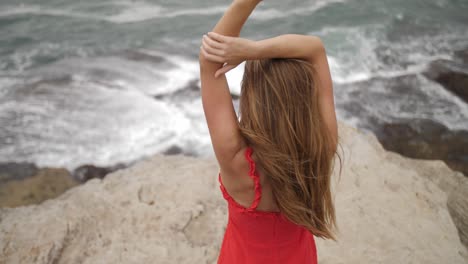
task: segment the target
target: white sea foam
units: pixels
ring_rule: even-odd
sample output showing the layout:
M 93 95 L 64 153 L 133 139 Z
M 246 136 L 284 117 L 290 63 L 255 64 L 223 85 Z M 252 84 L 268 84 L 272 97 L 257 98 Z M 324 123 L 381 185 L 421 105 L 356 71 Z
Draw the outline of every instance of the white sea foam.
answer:
M 198 151 L 202 143 L 209 147 L 209 134 L 203 129 L 204 119 L 198 117 L 196 122 L 182 109 L 168 102 L 153 99 L 152 95 L 170 93 L 186 87 L 187 83 L 198 76 L 198 67 L 197 63 L 183 57 L 166 55 L 156 51 L 142 50 L 138 52 L 148 54 L 148 60 L 133 61 L 125 56 L 114 56 L 90 58 L 69 58 L 28 72 L 28 82 L 34 85 L 34 90 L 28 85 L 14 89 L 18 92 L 25 89 L 31 91 L 17 96 L 10 94 L 0 105 L 0 118 L 7 130 L 0 130 L 3 137 L 10 139 L 9 133 L 17 134 L 12 145 L 0 148 L 0 161 L 18 161 L 33 162 L 40 166 L 62 166 L 71 170 L 83 164 L 94 164 L 98 166 L 108 166 L 120 162 L 125 162 L 163 151 L 173 145 L 178 145 L 185 149 L 196 148 L 198 154 L 209 155 Z M 63 76 L 71 76 L 70 81 L 55 83 L 54 79 L 61 80 Z M 160 64 L 150 56 L 164 57 Z M 198 131 L 192 132 L 194 127 L 200 127 Z M 28 133 L 24 133 L 26 124 Z M 20 115 L 22 122 L 17 122 Z
M 134 61 L 118 56 L 111 56 L 91 58 L 75 58 L 65 59 L 31 72 L 32 76 L 44 76 L 62 74 L 69 75 L 76 81 L 86 81 L 104 84 L 109 88 L 114 88 L 126 90 L 137 90 L 150 96 L 162 94 L 167 94 L 185 88 L 190 81 L 197 79 L 199 74 L 198 63 L 180 56 L 170 55 L 164 55 L 156 51 L 140 50 L 141 53 L 150 55 L 165 56 L 160 65 L 142 61 Z
M 418 80 L 421 84 L 416 88 L 429 95 L 430 99 L 428 102 L 424 102 L 425 109 L 416 113 L 409 113 L 410 117 L 415 117 L 412 115 L 419 115 L 423 118 L 435 119 L 435 120 L 453 130 L 461 129 L 462 130 L 468 130 L 468 104 L 456 95 L 450 92 L 439 84 L 429 80 L 422 76 L 418 76 Z
M 153 94 L 171 93 L 186 87 L 189 82 L 199 78 L 199 65 L 197 61 L 194 61 L 178 55 L 170 55 L 162 53 L 158 51 L 154 50 L 141 49 L 140 52 L 144 53 L 149 55 L 162 57 L 173 65 L 172 67 L 153 69 L 151 70 L 156 74 L 162 74 L 166 79 L 163 84 L 159 83 L 157 88 Z
M 417 49 L 413 49 L 405 58 L 413 63 L 403 68 L 396 65 L 386 65 L 375 51 L 381 45 L 379 42 L 381 31 L 377 28 L 373 28 L 374 34 L 367 32 L 365 28 L 347 27 L 325 27 L 319 31 L 311 32 L 308 34 L 321 37 L 325 43 L 327 50 L 327 56 L 333 81 L 337 84 L 342 84 L 360 82 L 376 77 L 383 78 L 392 78 L 405 75 L 420 73 L 426 66 L 430 62 L 436 59 L 450 59 L 450 55 L 441 53 L 432 56 L 425 51 L 418 52 Z M 421 40 L 416 39 L 405 43 L 405 45 L 418 46 L 422 45 Z M 336 41 L 336 39 L 342 39 L 346 41 L 340 42 Z M 400 45 L 395 42 L 394 46 Z M 392 54 L 387 56 L 394 56 Z
M 198 156 L 206 157 L 214 155 L 213 149 L 211 144 L 211 140 L 203 109 L 202 105 L 201 98 L 199 97 L 181 106 L 182 111 L 184 112 L 188 119 L 192 121 L 191 125 L 191 129 L 190 133 L 183 134 L 179 139 L 179 144 L 188 150 L 192 152 Z
M 387 76 L 360 83 L 350 83 L 344 86 L 339 86 L 335 87 L 336 102 L 339 107 L 340 117 L 355 124 L 373 126 L 376 124 L 367 124 L 369 119 L 376 119 L 383 123 L 391 123 L 403 119 L 429 119 L 445 125 L 450 129 L 455 130 L 459 129 L 468 130 L 468 105 L 457 96 L 449 92 L 438 84 L 425 78 L 419 71 L 415 70 L 415 74 L 408 75 L 407 71 L 399 75 L 407 77 L 396 79 L 391 79 L 399 76 L 394 73 L 392 77 Z M 356 109 L 347 111 L 341 111 L 342 108 L 349 109 Z
M 23 136 L 16 138 L 14 149 L 0 147 L 0 161 L 9 161 L 9 160 L 33 162 L 41 166 L 62 166 L 71 170 L 82 164 L 95 164 L 99 166 L 107 166 L 120 162 L 124 162 L 162 151 L 175 143 L 182 134 L 190 133 L 190 121 L 176 108 L 166 103 L 158 101 L 133 90 L 114 90 L 100 84 L 91 82 L 74 82 L 67 86 L 48 84 L 41 85 L 40 90 L 31 91 L 30 95 L 21 97 L 15 101 L 10 100 L 11 104 L 4 104 L 0 113 L 0 117 L 8 127 L 9 131 Z M 12 119 L 11 113 L 21 116 L 21 123 Z M 28 133 L 24 135 L 24 122 L 28 127 Z
M 335 84 L 347 84 L 361 82 L 369 80 L 373 78 L 385 78 L 389 79 L 407 75 L 418 74 L 422 72 L 427 68 L 427 63 L 423 63 L 414 65 L 410 65 L 405 69 L 397 70 L 393 70 L 367 71 L 360 72 L 358 71 L 351 72 L 341 71 L 339 62 L 337 62 L 334 58 L 329 56 L 328 58 L 331 71 L 332 79 Z M 447 56 L 438 56 L 438 58 L 447 58 Z

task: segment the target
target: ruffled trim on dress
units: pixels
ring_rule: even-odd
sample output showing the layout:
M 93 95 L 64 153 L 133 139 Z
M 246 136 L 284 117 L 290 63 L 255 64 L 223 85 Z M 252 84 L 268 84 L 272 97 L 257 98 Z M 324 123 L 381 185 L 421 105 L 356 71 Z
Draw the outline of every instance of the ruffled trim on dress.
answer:
M 242 212 L 247 212 L 250 214 L 257 216 L 277 216 L 282 214 L 280 212 L 264 211 L 260 211 L 256 210 L 257 207 L 260 201 L 262 192 L 259 177 L 257 173 L 255 163 L 251 156 L 253 149 L 248 146 L 245 152 L 245 156 L 249 164 L 249 177 L 253 178 L 254 184 L 254 189 L 255 193 L 254 200 L 249 208 L 244 207 L 235 201 L 229 194 L 225 188 L 222 182 L 220 172 L 218 175 L 218 180 L 220 184 L 220 188 L 224 198 L 232 205 L 237 209 Z
M 253 180 L 255 185 L 254 189 L 255 191 L 255 195 L 254 200 L 252 204 L 248 209 L 250 211 L 255 210 L 259 203 L 261 198 L 261 187 L 258 174 L 257 173 L 256 169 L 256 165 L 254 161 L 251 156 L 253 150 L 251 147 L 247 147 L 245 154 L 247 161 L 248 159 L 249 165 L 249 175 Z

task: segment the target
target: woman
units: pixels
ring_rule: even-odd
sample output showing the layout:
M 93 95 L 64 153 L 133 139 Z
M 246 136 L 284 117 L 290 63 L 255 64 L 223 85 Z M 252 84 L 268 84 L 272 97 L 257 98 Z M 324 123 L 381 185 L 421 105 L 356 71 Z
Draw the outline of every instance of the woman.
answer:
M 244 24 L 260 0 L 234 0 L 212 31 L 203 37 L 200 53 L 200 69 L 203 106 L 215 155 L 220 167 L 218 178 L 222 194 L 228 202 L 229 218 L 217 263 L 318 263 L 314 236 L 329 239 L 335 239 L 333 231 L 336 226 L 335 213 L 330 187 L 334 158 L 337 153 L 338 135 L 331 77 L 324 46 L 318 37 L 290 34 L 259 41 L 252 41 L 238 37 Z M 246 60 L 240 95 L 240 122 L 237 117 L 224 73 Z

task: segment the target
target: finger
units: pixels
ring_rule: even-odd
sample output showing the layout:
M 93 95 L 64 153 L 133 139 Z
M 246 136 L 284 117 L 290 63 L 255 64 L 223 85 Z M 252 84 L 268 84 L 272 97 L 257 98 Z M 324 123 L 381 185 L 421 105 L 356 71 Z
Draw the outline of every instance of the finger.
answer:
M 224 63 L 224 59 L 221 57 L 216 55 L 210 54 L 205 50 L 203 46 L 201 47 L 201 51 L 204 57 L 210 61 L 214 62 L 223 63 Z
M 203 38 L 202 43 L 203 47 L 207 53 L 219 56 L 221 56 L 225 53 L 223 51 L 215 48 L 209 45 L 209 43 L 207 43 L 205 38 Z
M 205 35 L 203 36 L 203 40 L 204 40 L 212 47 L 219 49 L 223 49 L 224 47 L 224 45 L 208 36 L 209 35 Z
M 228 37 L 222 35 L 214 32 L 209 32 L 207 33 L 209 37 L 217 41 L 222 43 L 227 41 Z
M 215 78 L 218 78 L 220 75 L 225 74 L 236 67 L 238 65 L 227 65 L 221 68 L 222 69 L 217 70 L 215 74 Z

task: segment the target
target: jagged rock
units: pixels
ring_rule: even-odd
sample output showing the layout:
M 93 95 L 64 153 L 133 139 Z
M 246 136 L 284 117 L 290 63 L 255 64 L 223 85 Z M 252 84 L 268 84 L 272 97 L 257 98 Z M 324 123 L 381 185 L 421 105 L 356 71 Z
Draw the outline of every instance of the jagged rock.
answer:
M 39 205 L 0 210 L 0 263 L 212 263 L 216 263 L 227 220 L 227 205 L 221 194 L 217 177 L 218 167 L 214 159 L 199 159 L 191 157 L 155 155 L 132 166 L 107 175 L 103 180 L 93 179 L 80 186 L 69 190 L 55 200 L 49 200 Z M 453 172 L 441 161 L 413 160 L 384 150 L 374 135 L 367 135 L 340 123 L 340 140 L 344 156 L 344 166 L 340 179 L 337 174 L 339 170 L 337 161 L 333 183 L 339 228 L 338 243 L 317 239 L 319 263 L 468 263 L 467 249 L 461 244 L 457 231 L 447 208 L 447 195 L 467 180 L 459 173 Z
M 344 98 L 337 98 L 337 106 L 345 112 L 345 118 L 352 120 L 360 119 L 356 124 L 361 128 L 373 132 L 386 149 L 397 152 L 407 157 L 423 159 L 440 159 L 445 161 L 451 169 L 463 172 L 468 176 L 468 130 L 449 128 L 441 123 L 439 113 L 442 108 L 445 114 L 459 117 L 459 123 L 463 124 L 466 120 L 462 114 L 458 115 L 459 111 L 463 111 L 462 107 L 448 107 L 453 103 L 453 99 L 434 98 L 430 93 L 426 92 L 424 87 L 431 89 L 444 89 L 420 74 L 409 74 L 390 78 L 377 77 L 351 84 L 340 85 L 340 89 L 350 90 Z M 434 110 L 436 114 L 423 119 L 424 114 Z M 451 119 L 446 124 L 454 124 L 455 120 Z
M 468 103 L 468 64 L 463 64 L 448 60 L 437 60 L 430 63 L 429 68 L 424 74 L 427 77 L 441 84 L 445 88 L 455 94 Z
M 429 119 L 402 119 L 398 122 L 383 124 L 375 129 L 377 137 L 385 149 L 399 153 L 407 157 L 422 159 L 437 159 L 444 160 L 451 169 L 459 171 L 468 176 L 468 131 L 461 130 L 453 131 L 441 124 Z
M 467 64 L 468 66 L 468 46 L 463 49 L 458 50 L 454 52 L 454 56 L 455 60 L 461 63 Z
M 172 146 L 166 150 L 163 154 L 166 155 L 174 155 L 181 154 L 183 153 L 183 149 L 180 147 L 176 145 L 174 145 Z
M 102 179 L 103 178 L 108 174 L 119 169 L 125 168 L 127 166 L 124 164 L 119 163 L 115 165 L 108 167 L 100 167 L 93 165 L 83 165 L 75 169 L 72 174 L 74 178 L 82 182 L 88 181 L 88 180 L 96 178 Z

